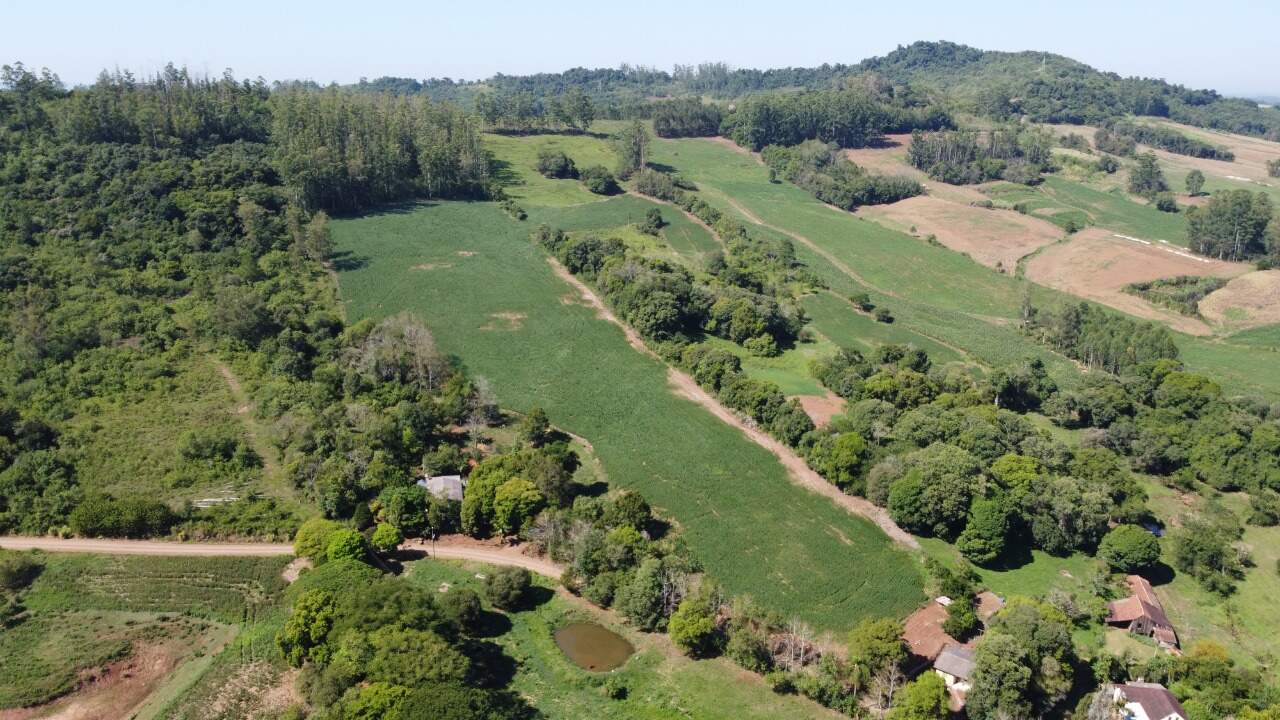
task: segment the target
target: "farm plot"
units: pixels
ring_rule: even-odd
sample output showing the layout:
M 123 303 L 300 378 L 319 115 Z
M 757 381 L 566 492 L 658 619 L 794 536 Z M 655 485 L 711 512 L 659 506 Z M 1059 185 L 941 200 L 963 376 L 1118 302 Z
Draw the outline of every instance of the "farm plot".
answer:
M 1029 279 L 1077 296 L 1097 301 L 1136 316 L 1165 323 L 1174 329 L 1193 335 L 1210 335 L 1213 329 L 1203 321 L 1153 304 L 1123 291 L 1126 284 L 1185 275 L 1232 277 L 1248 272 L 1248 266 L 1197 257 L 1186 251 L 1157 243 L 1119 236 L 1109 231 L 1093 228 L 1076 234 L 1067 242 L 1047 248 L 1026 263 L 1026 274 Z
M 1199 304 L 1200 313 L 1211 321 L 1234 330 L 1241 330 L 1280 322 L 1280 270 L 1267 270 L 1248 273 L 1236 277 L 1225 286 L 1205 297 Z
M 903 615 L 921 600 L 920 578 L 911 558 L 896 549 L 874 525 L 791 483 L 777 459 L 696 405 L 670 393 L 665 366 L 630 349 L 620 329 L 597 318 L 592 309 L 560 301 L 570 288 L 556 277 L 540 249 L 527 239 L 533 224 L 512 222 L 492 204 L 443 203 L 405 212 L 378 214 L 333 223 L 337 247 L 368 258 L 364 266 L 344 273 L 342 281 L 350 319 L 377 318 L 408 310 L 421 314 L 444 348 L 458 355 L 470 373 L 488 378 L 504 404 L 520 411 L 541 405 L 555 424 L 591 441 L 613 485 L 637 489 L 674 523 L 709 573 L 735 594 L 750 594 L 769 608 L 800 617 L 822 629 L 843 630 L 867 615 Z M 628 223 L 627 213 L 652 206 L 642 200 L 625 197 L 557 212 L 544 209 L 530 219 L 576 229 Z M 520 327 L 500 332 L 480 330 L 494 313 L 524 314 Z M 432 273 L 411 273 L 412 265 L 461 256 L 466 260 Z
M 1063 236 L 1063 230 L 1046 220 L 1005 210 L 987 209 L 929 196 L 918 196 L 887 205 L 869 206 L 859 209 L 857 214 L 898 230 L 921 236 L 931 235 L 948 248 L 967 255 L 981 264 L 1007 273 L 1013 273 L 1020 258 L 1056 241 Z
M 983 187 L 985 192 L 1001 207 L 1022 207 L 1030 214 L 1044 218 L 1062 226 L 1073 224 L 1077 227 L 1096 226 L 1124 234 L 1186 246 L 1186 224 L 1182 214 L 1162 212 L 1145 203 L 1137 202 L 1121 190 L 1104 191 L 1072 180 L 1050 175 L 1039 186 L 1031 187 L 1005 182 L 994 183 Z
M 43 557 L 45 568 L 22 597 L 29 616 L 17 626 L 0 633 L 0 708 L 52 702 L 39 708 L 41 713 L 54 713 L 59 717 L 157 717 L 189 707 L 191 690 L 205 686 L 209 669 L 258 662 L 263 675 L 278 676 L 282 670 L 272 639 L 283 614 L 275 603 L 284 584 L 281 573 L 289 558 L 210 558 L 52 554 Z M 208 704 L 201 702 L 202 715 L 209 718 Z

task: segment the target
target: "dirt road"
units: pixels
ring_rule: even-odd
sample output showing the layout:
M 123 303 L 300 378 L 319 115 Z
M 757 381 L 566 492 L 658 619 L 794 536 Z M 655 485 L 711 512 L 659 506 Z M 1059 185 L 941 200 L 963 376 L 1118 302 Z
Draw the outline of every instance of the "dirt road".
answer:
M 422 551 L 430 557 L 439 559 L 472 561 L 496 565 L 521 567 L 538 574 L 553 579 L 559 579 L 565 568 L 546 559 L 526 554 L 523 545 L 495 545 L 472 540 L 468 538 L 455 538 L 451 537 L 442 539 L 434 543 L 424 540 L 410 540 L 401 545 L 402 549 Z
M 89 553 L 123 555 L 186 556 L 210 557 L 221 556 L 276 556 L 293 554 L 292 545 L 280 543 L 193 543 L 158 541 L 114 539 L 66 539 L 43 537 L 0 536 L 0 548 L 15 550 L 37 549 L 49 552 Z
M 690 376 L 668 366 L 668 383 L 676 394 L 694 402 L 708 410 L 722 421 L 738 429 L 751 440 L 776 456 L 785 468 L 795 484 L 827 497 L 848 511 L 872 521 L 897 543 L 912 549 L 919 549 L 919 544 L 915 538 L 895 524 L 885 510 L 862 498 L 847 495 L 809 468 L 806 462 L 790 448 L 745 420 L 708 393 Z M 621 328 L 634 349 L 658 360 L 635 330 L 618 318 L 593 291 L 554 259 L 547 259 L 562 280 L 574 287 L 587 305 L 595 309 L 597 316 Z

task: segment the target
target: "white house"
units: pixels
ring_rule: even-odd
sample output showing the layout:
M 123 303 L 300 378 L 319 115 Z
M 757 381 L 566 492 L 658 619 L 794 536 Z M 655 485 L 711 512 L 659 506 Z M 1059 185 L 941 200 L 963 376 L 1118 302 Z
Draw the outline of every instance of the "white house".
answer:
M 1114 699 L 1117 705 L 1123 705 L 1125 716 L 1130 720 L 1189 720 L 1186 712 L 1171 692 L 1162 685 L 1156 683 L 1134 682 L 1115 686 Z

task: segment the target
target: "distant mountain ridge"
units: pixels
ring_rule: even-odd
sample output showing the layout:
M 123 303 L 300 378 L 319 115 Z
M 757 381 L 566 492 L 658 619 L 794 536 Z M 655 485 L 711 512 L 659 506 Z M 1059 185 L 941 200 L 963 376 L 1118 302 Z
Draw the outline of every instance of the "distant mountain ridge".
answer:
M 724 101 L 768 91 L 826 89 L 852 83 L 860 76 L 875 74 L 892 85 L 909 85 L 915 91 L 934 94 L 960 110 L 998 119 L 1025 117 L 1033 121 L 1084 124 L 1128 114 L 1161 116 L 1192 125 L 1280 140 L 1280 110 L 1259 107 L 1256 100 L 1229 98 L 1211 89 L 1194 89 L 1153 78 L 1123 77 L 1058 54 L 1036 51 L 990 51 L 945 41 L 920 41 L 854 64 L 826 64 L 811 68 L 735 69 L 722 62 L 676 67 L 670 72 L 628 65 L 601 69 L 574 68 L 563 72 L 521 76 L 498 74 L 483 81 L 426 80 L 386 77 L 359 83 L 357 88 L 401 94 L 424 94 L 469 106 L 478 92 L 529 93 L 539 97 L 555 96 L 575 86 L 609 107 L 613 116 L 644 115 L 643 107 L 655 98 L 700 95 Z

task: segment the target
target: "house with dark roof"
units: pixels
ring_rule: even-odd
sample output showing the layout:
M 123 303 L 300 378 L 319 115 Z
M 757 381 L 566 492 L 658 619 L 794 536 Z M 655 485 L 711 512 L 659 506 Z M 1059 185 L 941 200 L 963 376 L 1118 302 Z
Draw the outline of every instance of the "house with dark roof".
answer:
M 1156 683 L 1134 682 L 1115 686 L 1113 698 L 1117 706 L 1122 706 L 1124 715 L 1127 720 L 1188 720 L 1187 713 L 1173 694 L 1162 685 Z
M 1129 575 L 1125 580 L 1132 594 L 1125 598 L 1108 603 L 1107 624 L 1128 629 L 1130 633 L 1151 637 L 1162 647 L 1169 649 L 1178 649 L 1177 635 L 1150 583 L 1139 575 Z

